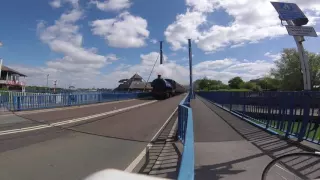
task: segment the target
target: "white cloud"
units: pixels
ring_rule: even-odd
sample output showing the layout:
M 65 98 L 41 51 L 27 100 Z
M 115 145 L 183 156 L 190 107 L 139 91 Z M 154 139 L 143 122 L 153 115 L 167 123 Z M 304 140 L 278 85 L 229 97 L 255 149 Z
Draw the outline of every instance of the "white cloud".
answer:
M 47 61 L 46 66 L 40 67 L 30 67 L 16 66 L 17 69 L 27 74 L 28 76 L 27 80 L 28 84 L 32 84 L 43 85 L 44 79 L 49 73 L 51 81 L 58 80 L 59 87 L 63 87 L 71 83 L 77 87 L 91 87 L 91 85 L 97 85 L 102 84 L 99 79 L 101 75 L 100 69 L 106 65 L 111 63 L 119 59 L 115 54 L 101 55 L 98 54 L 98 49 L 94 47 L 88 48 L 83 48 L 83 36 L 80 32 L 80 26 L 76 24 L 84 16 L 84 12 L 76 5 L 74 5 L 72 10 L 62 14 L 59 19 L 55 21 L 53 25 L 49 25 L 44 21 L 40 21 L 37 26 L 37 31 L 40 39 L 43 43 L 47 44 L 52 51 L 63 56 L 57 59 Z M 63 2 L 70 2 L 71 4 L 77 4 L 79 0 L 64 0 Z
M 200 63 L 196 65 L 194 65 L 194 74 L 196 78 L 201 78 L 206 77 L 214 79 L 224 81 L 222 82 L 226 83 L 232 78 L 236 76 L 240 76 L 241 77 L 245 80 L 247 81 L 253 79 L 264 76 L 270 72 L 270 69 L 274 67 L 274 63 L 272 62 L 264 61 L 260 60 L 249 62 L 246 60 L 240 61 L 242 60 L 232 59 L 225 59 L 221 60 L 217 60 L 205 61 Z
M 120 10 L 129 8 L 131 5 L 130 0 L 106 0 L 102 2 L 94 0 L 93 0 L 89 3 L 94 4 L 95 4 L 98 9 L 105 11 L 118 11 Z
M 155 39 L 150 39 L 150 41 L 152 44 L 156 44 L 158 41 Z
M 287 34 L 285 28 L 278 26 L 272 26 L 260 28 L 256 28 L 255 26 L 248 25 L 236 25 L 229 27 L 214 25 L 207 31 L 203 33 L 198 38 L 197 43 L 198 47 L 207 52 L 216 51 L 229 46 L 243 46 L 247 42 L 255 42 L 264 39 L 268 37 L 275 37 Z
M 49 3 L 53 8 L 60 8 L 61 6 L 61 0 L 54 0 Z
M 141 60 L 141 64 L 146 65 L 153 65 L 157 60 L 158 65 L 160 61 L 160 57 L 158 52 L 152 52 L 148 54 L 141 54 L 140 56 Z M 167 58 L 164 54 L 164 61 L 168 60 L 167 59 Z
M 104 76 L 106 77 L 103 78 L 109 79 L 107 80 L 111 82 L 111 86 L 113 84 L 118 84 L 115 82 L 117 82 L 121 79 L 126 78 L 130 78 L 133 74 L 137 73 L 142 76 L 146 82 L 151 72 L 153 66 L 156 60 L 159 56 L 159 53 L 155 52 L 151 52 L 147 54 L 142 54 L 140 55 L 141 61 L 139 64 L 133 65 L 121 64 L 112 72 Z M 164 77 L 167 78 L 171 78 L 175 80 L 180 83 L 187 83 L 188 78 L 188 68 L 175 63 L 175 62 L 168 60 L 166 55 L 164 55 L 165 63 L 161 65 L 159 63 L 159 59 L 155 66 L 150 78 L 149 81 L 151 81 L 156 78 L 157 75 L 160 74 Z
M 111 19 L 106 19 L 96 20 L 91 23 L 93 35 L 98 35 L 104 38 L 109 46 L 113 47 L 124 48 L 136 48 L 144 46 L 146 44 L 145 41 L 149 36 L 149 32 L 147 29 L 147 21 L 140 17 L 131 15 L 129 12 L 124 12 L 115 18 Z
M 208 61 L 204 61 L 194 66 L 194 69 L 197 71 L 201 72 L 203 70 L 217 70 L 225 68 L 230 66 L 236 62 L 236 60 L 232 59 L 227 59 L 227 58 L 222 60 Z
M 186 0 L 186 2 L 187 6 L 192 7 L 194 11 L 205 12 L 213 12 L 215 8 L 216 8 L 218 4 L 217 4 L 216 0 Z
M 130 78 L 133 74 L 137 73 L 142 76 L 144 80 L 147 80 L 150 74 L 155 61 L 160 54 L 156 52 L 150 52 L 149 54 L 140 54 L 141 61 L 139 64 L 131 65 L 122 63 L 111 72 L 106 74 L 101 73 L 95 69 L 97 67 L 92 67 L 79 64 L 66 63 L 64 60 L 49 62 L 47 67 L 29 68 L 21 67 L 13 67 L 28 75 L 27 81 L 29 85 L 33 84 L 42 85 L 46 82 L 46 76 L 49 72 L 51 81 L 58 80 L 59 87 L 63 87 L 70 84 L 70 82 L 77 87 L 91 87 L 93 86 L 98 87 L 113 88 L 117 87 L 119 79 Z M 212 60 L 204 61 L 193 66 L 193 70 L 194 80 L 205 77 L 222 81 L 226 84 L 232 77 L 239 76 L 246 80 L 255 79 L 266 75 L 274 65 L 274 63 L 270 61 L 256 60 L 257 61 L 240 60 L 229 58 L 220 60 Z M 165 78 L 171 78 L 182 84 L 188 84 L 189 70 L 188 65 L 181 65 L 171 60 L 170 61 L 166 55 L 164 55 L 166 62 L 161 66 L 158 61 L 149 80 L 151 81 L 156 78 L 157 74 L 161 74 Z M 99 66 L 93 64 L 90 66 Z
M 214 52 L 229 47 L 233 48 L 243 46 L 248 43 L 256 43 L 264 39 L 282 36 L 287 34 L 285 28 L 280 25 L 280 21 L 277 13 L 271 4 L 268 0 L 258 0 L 254 1 L 246 0 L 185 0 L 188 7 L 187 13 L 178 15 L 177 14 L 176 21 L 169 25 L 164 34 L 165 34 L 167 40 L 171 45 L 173 50 L 177 50 L 183 48 L 188 38 L 192 38 L 196 43 L 199 48 L 206 52 Z M 305 11 L 306 11 L 310 21 L 308 25 L 315 25 L 320 17 L 320 1 L 316 0 L 304 1 L 306 0 L 293 0 Z M 232 17 L 234 18 L 234 21 L 229 23 L 227 26 L 213 25 L 209 28 L 204 28 L 204 25 L 208 25 L 206 20 L 210 12 L 212 12 L 216 9 L 222 9 Z M 203 21 L 198 20 L 203 19 Z
M 114 54 L 109 54 L 106 56 L 107 60 L 111 61 L 115 61 L 120 59 Z
M 204 61 L 193 66 L 193 70 L 194 80 L 205 77 L 223 81 L 225 84 L 232 78 L 236 76 L 240 76 L 246 81 L 257 78 L 261 77 L 269 73 L 271 68 L 274 67 L 273 62 L 265 61 L 261 60 L 253 61 L 252 62 L 234 59 L 226 59 L 220 60 L 214 60 Z M 150 74 L 151 70 L 156 58 L 159 54 L 156 52 L 151 52 L 150 54 L 141 54 L 141 63 L 134 65 L 129 65 L 127 66 L 124 64 L 119 65 L 119 69 L 107 75 L 109 79 L 115 78 L 112 82 L 118 81 L 120 78 L 130 78 L 133 74 L 138 73 L 146 80 Z M 167 61 L 162 65 L 156 64 L 155 68 L 151 76 L 150 81 L 151 81 L 155 78 L 157 74 L 161 74 L 164 77 L 171 78 L 182 84 L 188 84 L 189 70 L 188 64 L 186 66 L 178 64 L 171 60 L 167 59 Z
M 281 57 L 281 53 L 274 54 L 270 52 L 268 52 L 264 54 L 265 56 L 273 60 L 274 61 L 279 60 Z
M 80 9 L 74 9 L 67 13 L 62 14 L 59 20 L 55 21 L 54 25 L 46 27 L 45 22 L 40 22 L 38 25 L 38 31 L 40 38 L 43 42 L 48 44 L 52 51 L 62 54 L 64 58 L 55 61 L 57 62 L 51 61 L 47 64 L 56 68 L 59 68 L 66 71 L 70 69 L 67 65 L 72 66 L 72 63 L 76 65 L 73 67 L 81 68 L 77 65 L 81 64 L 86 66 L 85 70 L 89 67 L 92 68 L 87 71 L 94 71 L 91 69 L 97 69 L 103 67 L 107 62 L 107 57 L 95 53 L 96 50 L 83 48 L 82 45 L 83 36 L 79 32 L 79 26 L 74 23 L 83 17 L 83 13 Z M 66 63 L 65 68 L 62 64 Z
M 200 12 L 192 12 L 188 10 L 185 14 L 181 14 L 176 17 L 176 21 L 168 26 L 164 33 L 167 41 L 168 42 L 170 43 L 173 50 L 177 50 L 182 48 L 182 47 L 188 43 L 188 39 L 197 39 L 200 35 L 199 29 L 198 29 L 200 25 L 207 21 L 205 15 Z
M 79 5 L 79 0 L 52 0 L 52 1 L 48 3 L 54 8 L 59 8 L 61 7 L 63 3 L 70 3 L 73 7 L 77 8 Z
M 69 57 L 65 59 L 70 62 L 86 64 L 89 63 L 96 63 L 103 64 L 105 63 L 107 58 L 104 56 L 93 53 L 88 50 L 85 49 L 68 42 L 63 41 L 59 40 L 53 40 L 49 45 L 53 51 L 64 54 L 67 57 Z
M 131 67 L 131 65 L 125 64 L 121 63 L 123 64 L 120 64 L 119 66 L 115 68 L 115 71 L 122 71 L 127 69 L 127 68 Z
M 273 66 L 274 68 L 274 64 L 266 61 L 261 60 L 257 60 L 257 61 L 243 63 L 241 62 L 237 62 L 231 66 L 227 67 L 229 68 L 224 69 L 224 71 L 228 72 L 245 73 L 256 76 L 262 76 L 268 73 Z

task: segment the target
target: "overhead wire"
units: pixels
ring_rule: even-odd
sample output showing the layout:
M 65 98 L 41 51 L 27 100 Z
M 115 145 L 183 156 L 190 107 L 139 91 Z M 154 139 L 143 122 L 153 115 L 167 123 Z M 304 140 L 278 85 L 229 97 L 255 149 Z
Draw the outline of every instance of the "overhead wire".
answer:
M 146 88 L 150 78 L 153 72 L 155 66 L 159 58 L 160 54 L 158 54 L 157 58 L 153 66 L 148 78 L 143 91 L 144 92 Z

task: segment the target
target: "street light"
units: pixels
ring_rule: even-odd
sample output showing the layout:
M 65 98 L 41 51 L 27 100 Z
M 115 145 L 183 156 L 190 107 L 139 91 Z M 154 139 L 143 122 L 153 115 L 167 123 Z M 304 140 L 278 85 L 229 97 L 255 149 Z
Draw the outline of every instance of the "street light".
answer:
M 48 80 L 49 74 L 47 74 L 47 93 L 49 88 L 48 85 L 49 87 L 48 83 Z

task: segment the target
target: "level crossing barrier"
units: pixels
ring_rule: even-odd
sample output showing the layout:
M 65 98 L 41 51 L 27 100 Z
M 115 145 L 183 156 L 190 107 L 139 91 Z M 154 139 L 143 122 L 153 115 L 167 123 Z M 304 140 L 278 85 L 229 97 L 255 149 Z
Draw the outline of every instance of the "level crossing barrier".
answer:
M 192 110 L 190 107 L 190 98 L 191 94 L 188 94 L 181 102 L 178 107 L 178 137 L 183 144 L 183 151 L 181 163 L 180 167 L 179 172 L 178 180 L 193 180 L 194 178 L 194 140 L 193 119 Z
M 151 94 L 147 93 L 115 93 L 93 92 L 89 92 L 87 93 L 71 93 L 57 94 L 23 95 L 14 95 L 12 101 L 8 106 L 8 109 L 14 111 L 30 110 L 37 109 L 51 108 L 69 106 L 81 105 L 88 104 L 105 102 L 112 101 L 116 101 L 130 99 L 147 97 Z
M 247 120 L 273 133 L 282 135 L 288 138 L 296 138 L 300 141 L 305 140 L 313 143 L 320 144 L 320 110 L 319 112 L 320 104 L 320 92 L 302 91 L 304 92 L 198 92 L 197 94 L 202 97 L 229 111 L 243 119 Z

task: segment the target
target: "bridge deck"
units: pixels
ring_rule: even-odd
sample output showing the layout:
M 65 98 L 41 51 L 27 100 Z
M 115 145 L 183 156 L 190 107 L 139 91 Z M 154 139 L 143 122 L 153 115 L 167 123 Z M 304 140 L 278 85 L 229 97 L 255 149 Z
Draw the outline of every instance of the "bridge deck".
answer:
M 107 114 L 96 117 L 95 115 L 102 113 L 106 113 L 143 104 L 147 100 L 137 100 L 114 103 L 102 104 L 76 108 L 42 112 L 21 114 L 0 117 L 0 178 L 13 180 L 26 179 L 24 180 L 45 179 L 49 180 L 58 179 L 83 179 L 94 172 L 108 168 L 112 168 L 124 170 L 136 159 L 139 154 L 155 136 L 174 111 L 179 103 L 183 99 L 183 95 L 160 101 L 132 109 L 111 114 Z M 157 154 L 156 148 L 152 149 L 153 156 L 158 155 L 155 159 L 159 161 L 163 158 L 171 158 L 163 151 L 165 145 L 169 146 L 171 142 L 166 143 L 165 135 L 168 135 L 174 123 L 170 121 L 166 128 L 159 135 L 155 140 L 156 145 L 161 151 Z M 70 120 L 88 117 L 88 119 L 73 123 L 63 125 L 56 127 L 38 129 L 24 132 L 20 132 L 20 128 L 27 128 L 34 129 L 39 126 L 38 122 L 49 123 L 65 122 Z M 176 175 L 176 170 L 168 171 L 164 164 L 159 167 L 152 164 L 152 168 L 150 172 L 153 176 L 171 177 Z M 11 134 L 1 134 L 12 129 L 16 131 Z M 170 153 L 175 151 L 173 148 L 169 147 Z M 176 157 L 175 164 L 179 163 Z M 154 101 L 150 99 L 147 103 Z M 175 165 L 171 162 L 171 166 Z
M 222 179 L 235 180 L 261 179 L 262 172 L 265 167 L 273 158 L 289 153 L 305 151 L 300 147 L 298 147 L 288 142 L 266 132 L 238 118 L 218 107 L 203 99 L 196 98 L 191 104 L 193 110 L 195 139 L 195 179 Z

